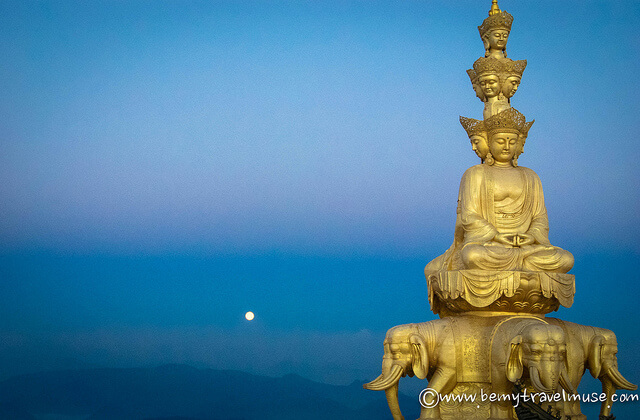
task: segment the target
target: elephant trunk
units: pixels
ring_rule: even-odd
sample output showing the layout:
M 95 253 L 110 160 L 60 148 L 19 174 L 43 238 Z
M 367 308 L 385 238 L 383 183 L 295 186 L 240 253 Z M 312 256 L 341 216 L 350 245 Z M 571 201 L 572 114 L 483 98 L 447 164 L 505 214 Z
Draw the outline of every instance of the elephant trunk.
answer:
M 397 394 L 397 385 L 399 380 L 402 376 L 403 372 L 403 368 L 398 365 L 393 365 L 390 370 L 383 369 L 383 373 L 378 377 L 369 383 L 363 385 L 363 388 L 376 391 L 379 390 L 387 390 L 395 385 Z
M 538 369 L 534 366 L 530 366 L 529 371 L 530 377 L 532 384 L 538 391 L 546 393 L 551 393 L 552 391 L 543 385 L 541 380 L 540 377 Z
M 392 416 L 394 420 L 404 420 L 400 408 L 398 398 L 398 382 L 396 381 L 393 385 L 385 390 L 386 397 Z
M 614 393 L 615 393 L 616 389 L 612 382 L 612 380 L 605 376 L 602 379 L 602 389 L 603 393 L 607 396 L 607 399 L 601 403 L 600 418 L 609 418 L 611 413 L 611 407 L 612 403 L 611 398 Z
M 613 384 L 617 389 L 636 390 L 638 386 L 631 383 L 622 376 L 618 369 L 615 365 L 610 365 L 605 367 L 605 371 L 606 375 L 610 378 Z

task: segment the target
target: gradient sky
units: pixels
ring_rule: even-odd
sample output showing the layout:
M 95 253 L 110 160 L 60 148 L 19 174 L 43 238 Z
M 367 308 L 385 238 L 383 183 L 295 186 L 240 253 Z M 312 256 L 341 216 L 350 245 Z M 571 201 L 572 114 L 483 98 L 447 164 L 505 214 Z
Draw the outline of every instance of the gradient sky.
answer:
M 326 382 L 343 383 L 377 376 L 384 331 L 395 324 L 431 320 L 422 268 L 452 242 L 458 182 L 465 169 L 478 162 L 458 121 L 459 115 L 481 118 L 482 109 L 465 72 L 484 51 L 477 32 L 491 1 L 319 1 L 315 2 L 7 1 L 0 3 L 0 320 L 0 377 L 46 368 L 96 366 L 131 366 L 176 362 L 276 375 L 291 372 Z M 543 181 L 553 243 L 575 253 L 578 294 L 573 308 L 559 311 L 563 319 L 614 329 L 619 337 L 621 368 L 632 382 L 640 383 L 637 326 L 640 190 L 638 133 L 640 54 L 640 4 L 636 1 L 500 1 L 515 19 L 507 50 L 510 58 L 529 60 L 521 85 L 511 104 L 535 122 L 520 163 L 535 170 Z M 247 309 L 257 313 L 252 324 L 242 320 Z

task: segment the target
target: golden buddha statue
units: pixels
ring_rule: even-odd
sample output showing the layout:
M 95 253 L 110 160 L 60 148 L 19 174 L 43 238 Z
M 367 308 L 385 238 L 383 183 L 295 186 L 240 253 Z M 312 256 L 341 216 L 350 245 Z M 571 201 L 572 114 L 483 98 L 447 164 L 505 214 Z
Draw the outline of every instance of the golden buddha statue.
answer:
M 524 116 L 512 107 L 482 122 L 488 139 L 488 150 L 482 164 L 471 167 L 464 174 L 460 184 L 458 209 L 459 225 L 456 229 L 454 244 L 449 250 L 429 263 L 425 269 L 427 275 L 443 270 L 474 269 L 496 271 L 535 271 L 565 273 L 573 267 L 573 257 L 570 252 L 551 245 L 548 236 L 548 222 L 541 183 L 537 174 L 532 169 L 517 166 L 517 159 L 532 123 L 527 123 Z M 469 135 L 482 138 L 479 121 L 470 119 L 460 119 Z
M 616 389 L 638 389 L 619 373 L 616 360 L 617 342 L 613 331 L 566 322 L 546 316 L 561 306 L 571 307 L 575 292 L 575 277 L 568 273 L 574 264 L 573 254 L 550 243 L 548 220 L 540 178 L 533 170 L 519 166 L 518 161 L 534 120 L 527 122 L 523 114 L 511 107 L 511 100 L 520 83 L 527 60 L 514 61 L 506 57 L 506 45 L 513 17 L 498 8 L 497 0 L 493 0 L 489 16 L 478 29 L 485 44 L 485 57 L 478 59 L 467 72 L 477 96 L 484 102 L 483 121 L 460 116 L 460 121 L 481 163 L 466 170 L 460 184 L 453 244 L 445 253 L 430 261 L 425 268 L 430 309 L 441 319 L 397 326 L 388 331 L 383 346 L 382 375 L 363 387 L 373 390 L 384 390 L 393 420 L 404 420 L 398 400 L 398 383 L 402 376 L 415 376 L 428 382 L 420 397 L 421 408 L 420 419 L 456 420 L 462 418 L 472 420 L 531 418 L 584 420 L 579 401 L 564 398 L 514 405 L 512 400 L 499 398 L 529 391 L 551 396 L 573 394 L 587 368 L 602 384 L 600 419 L 612 419 L 611 406 Z M 496 400 L 466 400 L 465 396 L 491 393 L 497 396 Z
M 463 267 L 469 269 L 567 272 L 573 267 L 573 256 L 568 251 L 552 246 L 548 238 L 548 222 L 541 183 L 537 174 L 528 168 L 518 167 L 514 159 L 520 148 L 518 142 L 525 124 L 524 116 L 514 109 L 509 109 L 487 119 L 485 123 L 489 136 L 489 151 L 484 164 L 475 166 L 466 171 L 462 178 L 459 195 L 460 199 L 461 219 L 465 233 L 460 253 Z

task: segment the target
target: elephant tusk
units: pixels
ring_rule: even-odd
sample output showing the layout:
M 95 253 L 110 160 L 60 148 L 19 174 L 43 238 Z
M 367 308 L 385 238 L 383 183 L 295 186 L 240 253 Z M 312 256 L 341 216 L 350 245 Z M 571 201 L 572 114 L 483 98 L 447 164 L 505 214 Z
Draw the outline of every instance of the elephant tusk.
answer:
M 529 369 L 530 376 L 532 384 L 538 391 L 546 393 L 551 393 L 551 391 L 542 384 L 537 368 L 536 368 L 532 366 Z
M 616 367 L 609 367 L 606 371 L 606 373 L 611 379 L 617 389 L 636 390 L 638 385 L 634 385 L 624 378 Z
M 566 370 L 562 370 L 560 373 L 559 379 L 559 383 L 562 387 L 564 389 L 570 393 L 571 394 L 576 394 L 577 392 L 576 390 L 568 378 Z
M 384 377 L 384 373 L 377 378 L 371 382 L 363 385 L 363 388 L 376 391 L 379 390 L 384 390 L 389 388 L 393 385 L 399 380 L 403 373 L 403 368 L 398 365 L 394 365 L 391 369 L 388 376 Z
M 383 374 L 382 374 L 377 377 L 377 378 L 370 382 L 365 384 L 363 384 L 363 388 L 366 389 L 370 389 L 370 386 L 376 386 L 374 385 L 382 381 L 383 377 Z

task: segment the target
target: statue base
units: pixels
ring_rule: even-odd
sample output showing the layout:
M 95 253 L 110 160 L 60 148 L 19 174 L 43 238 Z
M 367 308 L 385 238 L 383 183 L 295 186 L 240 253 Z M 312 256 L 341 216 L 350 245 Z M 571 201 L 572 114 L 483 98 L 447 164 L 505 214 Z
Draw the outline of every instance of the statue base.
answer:
M 427 279 L 430 305 L 433 312 L 443 317 L 466 312 L 489 312 L 512 313 L 546 314 L 557 310 L 560 305 L 568 308 L 572 306 L 575 289 L 575 276 L 570 274 L 546 272 L 466 270 L 441 271 Z
M 394 420 L 404 420 L 398 401 L 398 381 L 406 375 L 428 380 L 420 396 L 421 412 L 420 419 L 456 420 L 461 418 L 482 420 L 515 419 L 546 420 L 557 419 L 586 420 L 580 409 L 581 402 L 576 390 L 587 369 L 602 382 L 601 407 L 601 419 L 610 416 L 615 392 L 620 389 L 636 390 L 637 386 L 626 380 L 617 369 L 617 341 L 614 333 L 607 329 L 577 324 L 542 315 L 526 314 L 505 314 L 480 312 L 484 315 L 460 314 L 426 322 L 406 324 L 393 327 L 386 333 L 381 376 L 364 385 L 365 389 L 384 391 Z

